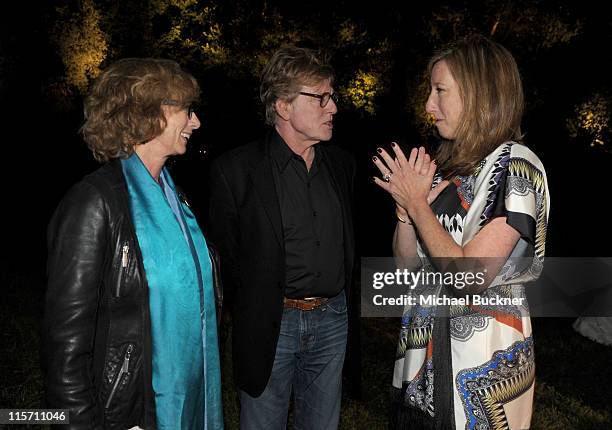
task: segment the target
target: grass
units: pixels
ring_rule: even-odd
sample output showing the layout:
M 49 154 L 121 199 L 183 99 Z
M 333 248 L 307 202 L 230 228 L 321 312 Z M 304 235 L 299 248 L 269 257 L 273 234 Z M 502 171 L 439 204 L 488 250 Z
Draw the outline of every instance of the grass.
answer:
M 561 430 L 612 429 L 612 396 L 610 390 L 612 383 L 612 348 L 597 344 L 575 333 L 571 327 L 572 319 L 541 318 L 533 320 L 537 369 L 534 414 L 532 422 L 532 429 Z M 0 311 L 0 408 L 39 408 L 42 395 L 42 379 L 39 364 L 39 339 L 44 283 L 44 275 L 7 268 L 3 263 L 0 278 L 4 287 Z M 387 423 L 388 398 L 399 319 L 365 318 L 360 321 L 361 347 L 361 399 L 352 399 L 346 391 L 343 396 L 340 429 L 386 429 Z M 231 333 L 227 333 L 223 341 L 223 354 L 222 373 L 224 384 L 223 397 L 226 429 L 238 429 L 239 406 L 231 375 L 231 359 L 230 355 Z M 28 426 L 9 426 L 13 429 Z

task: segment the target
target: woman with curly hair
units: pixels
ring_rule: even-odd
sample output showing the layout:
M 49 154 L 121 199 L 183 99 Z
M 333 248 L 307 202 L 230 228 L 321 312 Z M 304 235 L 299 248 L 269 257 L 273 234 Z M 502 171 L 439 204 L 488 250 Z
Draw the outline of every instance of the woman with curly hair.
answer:
M 70 410 L 70 429 L 223 429 L 216 316 L 220 298 L 215 259 L 183 195 L 178 191 L 165 165 L 169 157 L 185 153 L 189 138 L 201 124 L 191 105 L 198 99 L 199 87 L 195 79 L 171 60 L 130 58 L 114 62 L 98 77 L 85 101 L 85 118 L 82 133 L 95 158 L 105 164 L 70 189 L 55 212 L 48 229 L 48 283 L 44 318 L 43 353 L 47 407 Z

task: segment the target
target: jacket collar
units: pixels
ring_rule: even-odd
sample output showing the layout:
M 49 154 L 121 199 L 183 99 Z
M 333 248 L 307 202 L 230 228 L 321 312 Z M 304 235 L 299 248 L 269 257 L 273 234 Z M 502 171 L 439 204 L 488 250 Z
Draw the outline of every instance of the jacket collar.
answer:
M 251 160 L 249 175 L 255 190 L 273 227 L 276 239 L 284 250 L 284 239 L 282 229 L 282 220 L 277 192 L 275 186 L 272 168 L 272 159 L 270 153 L 270 148 L 274 141 L 276 131 L 271 131 L 262 139 L 257 143 L 255 155 Z

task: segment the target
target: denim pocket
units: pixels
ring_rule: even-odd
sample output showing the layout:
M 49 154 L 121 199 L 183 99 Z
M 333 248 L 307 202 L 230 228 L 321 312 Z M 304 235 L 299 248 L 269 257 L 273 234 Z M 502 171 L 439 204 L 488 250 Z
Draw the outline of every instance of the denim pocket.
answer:
M 337 314 L 345 314 L 347 311 L 346 297 L 344 291 L 342 291 L 339 296 L 334 298 L 326 304 L 327 309 Z

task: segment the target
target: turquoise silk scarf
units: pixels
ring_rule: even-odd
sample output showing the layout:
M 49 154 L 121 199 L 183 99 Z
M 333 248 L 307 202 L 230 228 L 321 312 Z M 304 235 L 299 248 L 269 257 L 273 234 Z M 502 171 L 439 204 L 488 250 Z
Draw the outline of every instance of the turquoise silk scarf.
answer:
M 173 181 L 166 169 L 162 170 L 160 181 L 166 184 L 168 197 L 160 185 L 152 177 L 138 156 L 134 154 L 121 162 L 130 198 L 131 210 L 142 255 L 149 289 L 149 304 L 151 317 L 153 374 L 152 381 L 155 394 L 157 424 L 158 430 L 210 430 L 223 429 L 220 374 L 215 305 L 211 264 L 205 239 L 190 209 L 184 204 L 178 202 Z

